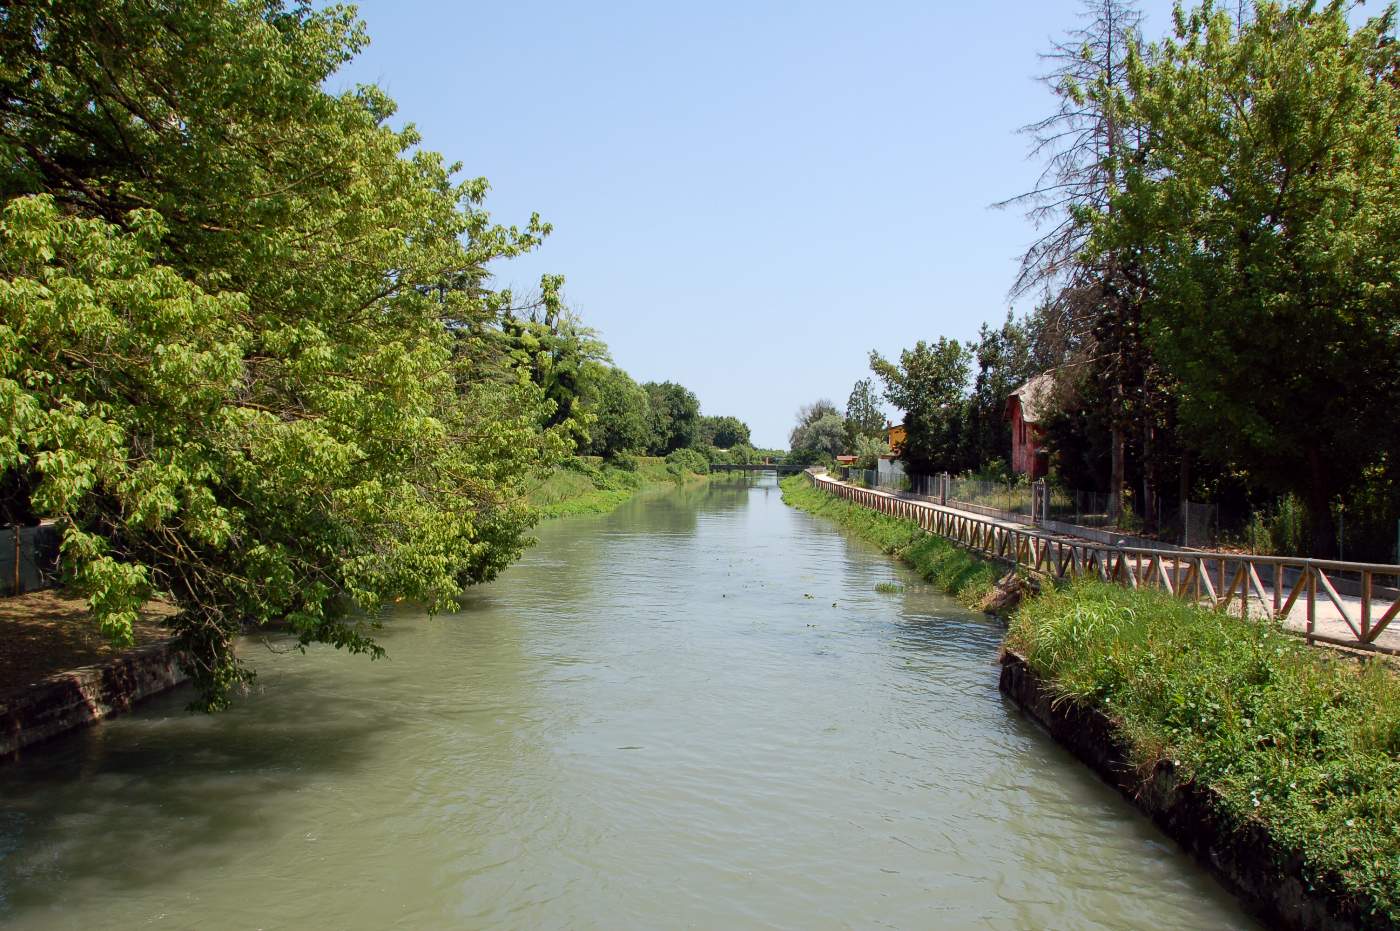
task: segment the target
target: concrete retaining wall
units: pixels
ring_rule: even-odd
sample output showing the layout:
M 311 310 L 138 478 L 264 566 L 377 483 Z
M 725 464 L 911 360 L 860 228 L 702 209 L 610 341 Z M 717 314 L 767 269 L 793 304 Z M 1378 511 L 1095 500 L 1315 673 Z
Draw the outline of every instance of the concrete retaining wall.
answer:
M 1113 721 L 1099 710 L 1068 701 L 1054 702 L 1051 690 L 1034 674 L 1021 656 L 1007 652 L 1003 657 L 999 688 L 1015 703 L 1172 837 L 1272 928 L 1306 931 L 1345 931 L 1394 928 L 1384 917 L 1365 914 L 1336 879 L 1314 886 L 1304 879 L 1300 859 L 1276 842 L 1262 823 L 1252 821 L 1237 827 L 1220 814 L 1214 791 L 1183 778 L 1169 760 L 1160 762 L 1147 774 L 1130 767 L 1128 747 Z
M 143 699 L 168 690 L 186 679 L 172 644 L 166 642 L 138 648 L 106 662 L 55 675 L 29 686 L 13 690 L 0 696 L 0 761 L 14 758 L 25 748 L 71 730 L 87 726 L 130 709 Z

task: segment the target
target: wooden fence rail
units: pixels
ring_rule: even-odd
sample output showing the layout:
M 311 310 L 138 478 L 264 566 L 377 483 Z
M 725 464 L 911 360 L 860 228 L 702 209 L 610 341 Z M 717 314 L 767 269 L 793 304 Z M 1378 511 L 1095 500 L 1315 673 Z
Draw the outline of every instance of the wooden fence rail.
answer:
M 1400 577 L 1400 566 L 1280 557 L 1123 547 L 1044 532 L 881 491 L 851 486 L 810 470 L 805 474 L 820 489 L 888 515 L 916 522 L 922 529 L 984 554 L 1053 579 L 1093 577 L 1135 588 L 1157 588 L 1212 608 L 1287 621 L 1311 641 L 1317 641 L 1400 656 L 1400 648 L 1376 642 L 1400 613 L 1400 595 L 1376 582 L 1378 577 Z M 1340 595 L 1338 587 L 1358 589 L 1356 595 Z M 1320 619 L 1328 631 L 1318 631 Z

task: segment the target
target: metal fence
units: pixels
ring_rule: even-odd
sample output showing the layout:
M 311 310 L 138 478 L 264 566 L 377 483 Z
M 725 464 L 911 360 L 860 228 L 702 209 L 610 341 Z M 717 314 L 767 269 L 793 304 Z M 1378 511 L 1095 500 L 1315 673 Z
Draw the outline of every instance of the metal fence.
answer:
M 1009 482 L 995 482 L 964 477 L 951 477 L 948 481 L 947 502 L 951 504 L 985 513 L 994 512 L 1027 519 L 1032 516 L 1032 490 L 1030 486 Z

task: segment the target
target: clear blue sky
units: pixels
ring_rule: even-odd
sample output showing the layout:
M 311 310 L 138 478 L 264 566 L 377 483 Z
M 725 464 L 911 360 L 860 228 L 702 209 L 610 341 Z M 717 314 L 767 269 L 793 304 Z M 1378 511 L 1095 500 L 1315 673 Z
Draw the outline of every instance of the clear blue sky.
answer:
M 1050 37 L 1075 24 L 1078 4 L 1067 0 L 979 5 L 935 2 L 847 3 L 467 3 L 372 0 L 359 4 L 373 43 L 332 85 L 378 82 L 434 148 L 492 183 L 488 206 L 498 222 L 521 223 L 538 210 L 556 229 L 539 253 L 496 267 L 497 284 L 529 292 L 543 271 L 565 274 L 567 300 L 610 345 L 615 361 L 640 381 L 673 379 L 696 391 L 707 414 L 734 414 L 751 424 L 756 445 L 784 447 L 798 406 L 824 396 L 843 407 L 853 382 L 867 375 L 869 349 L 892 355 L 920 339 L 971 338 L 982 322 L 1003 319 L 1016 258 L 1033 233 L 1019 212 L 988 209 L 990 204 L 1025 189 L 1038 173 L 1016 128 L 1048 112 L 1052 98 L 1034 79 Z M 1169 27 L 1169 1 L 1147 0 L 1145 33 L 1153 39 Z

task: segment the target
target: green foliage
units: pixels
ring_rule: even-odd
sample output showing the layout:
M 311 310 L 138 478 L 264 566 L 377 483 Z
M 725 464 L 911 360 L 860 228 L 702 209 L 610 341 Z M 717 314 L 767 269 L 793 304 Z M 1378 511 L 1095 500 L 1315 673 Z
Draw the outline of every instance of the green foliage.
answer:
M 1175 761 L 1186 776 L 1217 789 L 1223 812 L 1241 824 L 1256 818 L 1300 858 L 1314 885 L 1352 896 L 1393 921 L 1400 916 L 1400 682 L 1383 662 L 1362 663 L 1307 646 L 1270 623 L 1250 623 L 1199 608 L 1165 594 L 1086 582 L 1025 602 L 1013 620 L 1007 642 L 1065 697 L 1099 707 L 1120 721 L 1140 764 L 1148 766 L 1163 758 Z
M 761 461 L 759 454 L 753 447 L 746 444 L 738 444 L 727 449 L 721 449 L 714 447 L 709 447 L 701 450 L 712 465 L 726 464 L 741 465 L 755 463 Z
M 750 441 L 750 429 L 747 424 L 735 417 L 729 416 L 701 416 L 698 423 L 697 440 L 701 446 L 728 449 L 737 446 L 747 446 Z
M 890 454 L 890 445 L 881 437 L 860 436 L 851 452 L 857 457 L 854 467 L 869 470 L 878 468 L 878 460 L 882 457 Z
M 549 229 L 536 218 L 523 230 L 496 226 L 484 210 L 485 180 L 462 180 L 409 129 L 390 129 L 393 103 L 374 87 L 327 95 L 322 84 L 364 44 L 362 29 L 347 10 L 202 1 L 159 5 L 87 1 L 10 7 L 0 19 L 0 79 L 5 85 L 0 181 L 5 203 L 0 225 L 0 469 L 7 487 L 24 487 L 35 512 L 63 524 L 62 560 L 68 580 L 88 597 L 99 626 L 117 641 L 130 640 L 134 606 L 152 593 L 172 597 L 182 610 L 172 621 L 204 707 L 219 707 L 248 675 L 231 648 L 243 625 L 286 619 L 304 644 L 318 641 L 377 655 L 379 649 L 344 609 L 369 611 L 400 597 L 444 610 L 471 584 L 491 578 L 521 552 L 534 513 L 524 501 L 524 483 L 563 455 L 568 429 L 545 427 L 559 407 L 494 338 L 504 301 L 484 288 L 486 263 L 533 249 Z
M 575 457 L 567 460 L 529 490 L 529 500 L 543 518 L 551 518 L 606 513 L 615 509 L 641 491 L 662 487 L 673 487 L 682 483 L 697 480 L 698 475 L 677 464 L 654 457 L 639 457 L 624 454 L 618 461 L 589 461 L 584 457 Z
M 588 453 L 614 458 L 624 453 L 645 450 L 651 438 L 650 401 L 648 394 L 621 369 L 595 363 L 585 368 L 584 389 L 584 408 L 590 416 L 589 439 L 583 447 Z
M 846 404 L 847 448 L 856 449 L 861 438 L 873 439 L 880 438 L 883 434 L 886 421 L 885 415 L 872 379 L 866 378 L 857 381 L 853 387 Z
M 1291 494 L 1281 497 L 1271 509 L 1253 512 L 1244 532 L 1244 542 L 1249 552 L 1268 555 L 1307 555 L 1307 514 L 1299 500 Z
M 784 501 L 797 508 L 832 520 L 911 566 L 926 580 L 968 604 L 980 602 L 996 583 L 999 573 L 995 565 L 937 536 L 926 533 L 914 522 L 891 517 L 827 493 L 813 486 L 804 475 L 796 475 L 780 481 Z
M 589 446 L 590 425 L 595 413 L 589 410 L 587 389 L 607 361 L 607 348 L 592 329 L 585 326 L 563 307 L 559 292 L 563 282 L 559 276 L 545 276 L 542 280 L 542 296 L 538 304 L 522 316 L 509 306 L 510 296 L 508 292 L 500 296 L 505 304 L 497 326 L 482 329 L 480 333 L 495 344 L 505 363 L 525 375 L 542 390 L 547 403 L 542 424 L 545 428 L 557 428 L 581 446 Z M 614 422 L 607 427 L 629 431 L 634 425 Z M 634 399 L 611 397 L 611 402 L 625 407 Z M 609 410 L 611 414 L 625 418 L 632 412 Z M 604 442 L 617 442 L 617 437 L 608 435 L 604 428 Z M 627 392 L 627 385 L 614 385 L 615 392 Z
M 995 330 L 983 323 L 977 339 L 969 348 L 976 360 L 977 369 L 967 407 L 967 423 L 964 433 L 963 465 L 975 467 L 997 460 L 1010 461 L 1012 448 L 1010 423 L 1006 416 L 1006 406 L 1011 395 L 1037 373 L 1033 364 L 1029 329 L 1008 312 L 1006 320 Z
M 801 424 L 792 431 L 790 438 L 793 451 L 806 450 L 828 459 L 841 454 L 846 447 L 846 424 L 839 414 L 828 412 L 805 424 Z
M 675 467 L 682 472 L 688 472 L 696 474 L 705 474 L 709 472 L 710 466 L 709 460 L 700 452 L 693 449 L 686 448 L 676 450 L 665 457 L 666 463 Z
M 642 386 L 647 393 L 650 401 L 651 433 L 648 451 L 655 455 L 664 456 L 678 449 L 689 447 L 695 444 L 699 435 L 699 402 L 695 395 L 680 385 L 669 381 L 661 383 L 649 382 Z
M 904 412 L 907 435 L 900 456 L 916 473 L 931 474 L 944 470 L 957 471 L 961 466 L 966 428 L 966 404 L 971 362 L 970 352 L 958 341 L 941 337 L 933 345 L 920 340 L 913 348 L 902 351 L 898 364 L 892 363 L 875 352 L 870 353 L 871 369 L 883 380 L 885 397 L 893 405 Z
M 882 582 L 875 585 L 875 591 L 884 594 L 902 594 L 905 590 L 905 586 L 899 583 Z
M 1395 41 L 1393 7 L 1352 30 L 1346 3 L 1261 3 L 1247 22 L 1237 25 L 1211 3 L 1177 17 L 1174 37 L 1130 61 L 1131 118 L 1151 141 L 1098 222 L 1093 244 L 1096 254 L 1133 252 L 1149 287 L 1144 308 L 1149 344 L 1179 387 L 1181 424 L 1194 445 L 1216 461 L 1239 464 L 1257 482 L 1278 492 L 1293 492 L 1308 504 L 1317 555 L 1336 551 L 1329 511 L 1333 498 L 1359 482 L 1380 451 L 1400 446 L 1400 423 L 1393 414 L 1400 401 L 1400 328 L 1394 325 L 1400 274 L 1400 96 L 1400 46 Z

